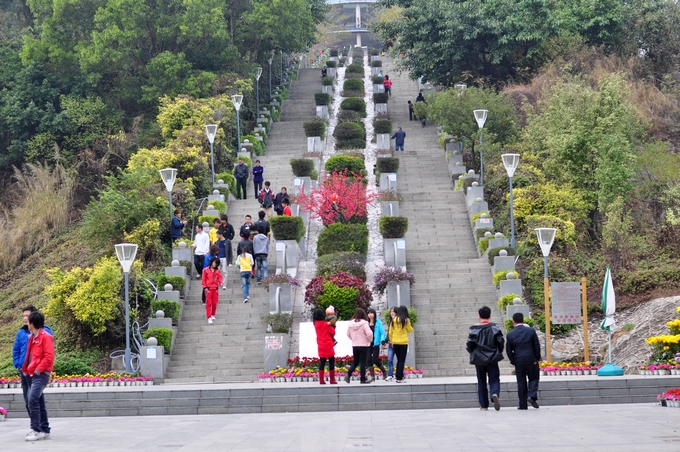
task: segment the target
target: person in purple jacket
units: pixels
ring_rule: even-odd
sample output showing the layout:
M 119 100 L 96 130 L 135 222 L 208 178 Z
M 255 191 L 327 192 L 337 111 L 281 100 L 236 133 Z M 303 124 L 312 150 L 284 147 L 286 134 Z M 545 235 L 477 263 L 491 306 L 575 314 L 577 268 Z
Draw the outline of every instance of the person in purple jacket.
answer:
M 254 195 L 257 200 L 259 197 L 260 191 L 263 187 L 262 186 L 264 180 L 263 176 L 264 168 L 265 167 L 261 166 L 259 159 L 258 161 L 257 159 L 252 169 L 254 188 Z

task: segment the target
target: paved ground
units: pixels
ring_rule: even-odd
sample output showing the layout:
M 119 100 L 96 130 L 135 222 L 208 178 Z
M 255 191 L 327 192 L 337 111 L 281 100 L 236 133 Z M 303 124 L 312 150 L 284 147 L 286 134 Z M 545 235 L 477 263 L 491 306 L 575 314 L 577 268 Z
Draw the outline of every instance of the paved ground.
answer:
M 570 451 L 595 451 L 604 448 L 622 451 L 680 451 L 680 409 L 663 408 L 650 404 L 617 405 L 543 407 L 538 410 L 520 411 L 512 408 L 483 412 L 476 409 L 314 413 L 235 415 L 81 418 L 61 418 L 52 420 L 52 440 L 29 444 L 22 439 L 29 430 L 27 420 L 13 419 L 0 424 L 0 449 L 4 451 L 49 451 L 88 452 L 133 450 L 156 451 L 370 451 Z

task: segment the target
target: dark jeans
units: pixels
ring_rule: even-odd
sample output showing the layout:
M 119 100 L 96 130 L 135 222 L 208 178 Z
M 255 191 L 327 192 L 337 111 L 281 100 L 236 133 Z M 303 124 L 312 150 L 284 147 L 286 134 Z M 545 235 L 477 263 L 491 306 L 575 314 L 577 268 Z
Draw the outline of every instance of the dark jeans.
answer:
M 320 371 L 325 369 L 326 362 L 328 359 L 328 365 L 329 371 L 334 371 L 335 367 L 335 361 L 334 357 L 329 357 L 327 358 L 321 357 L 319 361 L 319 367 Z
M 409 120 L 412 121 L 414 117 L 413 110 L 414 109 L 409 107 Z
M 264 277 L 265 279 L 268 275 L 268 256 L 255 256 L 256 268 L 256 278 L 258 282 L 261 282 Z
M 236 190 L 237 198 L 240 199 L 246 199 L 246 185 L 247 179 L 236 179 Z M 243 198 L 241 198 L 241 191 L 243 195 Z
M 347 374 L 351 376 L 351 375 L 355 370 L 358 365 L 360 368 L 360 381 L 366 381 L 366 362 L 370 347 L 353 347 L 353 362 L 350 368 L 348 369 Z
M 233 252 L 231 240 L 226 239 L 225 242 L 225 250 L 227 262 L 227 264 L 232 264 L 233 262 Z M 226 280 L 225 283 L 226 285 Z
M 204 259 L 205 259 L 205 255 L 196 255 L 195 253 L 194 258 L 194 264 L 195 268 L 198 273 L 199 277 L 200 276 L 202 275 Z
M 257 199 L 258 199 L 260 191 L 263 187 L 263 182 L 261 181 L 253 181 L 254 187 L 254 198 Z
M 372 371 L 373 366 L 377 366 L 383 374 L 384 378 L 387 376 L 387 372 L 380 360 L 380 345 L 376 346 L 374 344 L 370 349 L 368 360 L 368 366 Z
M 40 375 L 28 376 L 27 379 L 29 384 L 28 403 L 31 429 L 39 432 L 50 433 L 50 429 L 43 392 L 49 381 L 49 374 L 44 373 Z
M 519 408 L 527 409 L 527 398 L 538 399 L 539 372 L 539 367 L 538 362 L 531 362 L 527 363 L 516 363 L 515 367 L 519 401 Z
M 475 366 L 476 370 L 478 387 L 478 395 L 479 403 L 481 408 L 489 408 L 489 391 L 487 387 L 487 375 L 488 377 L 488 387 L 489 385 L 491 395 L 499 395 L 500 389 L 500 375 L 499 368 L 497 363 L 493 363 L 485 366 Z
M 404 370 L 406 355 L 407 357 L 408 345 L 406 344 L 393 344 L 394 352 L 397 360 L 396 371 L 396 380 L 404 380 Z
M 28 393 L 30 385 L 28 381 L 28 376 L 27 376 L 20 372 L 21 385 L 22 389 L 23 395 L 25 402 L 26 409 L 30 417 L 30 411 L 28 407 Z

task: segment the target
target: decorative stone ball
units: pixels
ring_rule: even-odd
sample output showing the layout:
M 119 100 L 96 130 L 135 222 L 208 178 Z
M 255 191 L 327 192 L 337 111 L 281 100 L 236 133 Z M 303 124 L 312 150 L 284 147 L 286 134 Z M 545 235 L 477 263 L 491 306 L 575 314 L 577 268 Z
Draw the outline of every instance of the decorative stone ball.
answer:
M 264 119 L 266 117 L 264 115 L 260 115 L 260 118 Z
M 149 337 L 146 341 L 147 346 L 157 346 L 158 342 L 156 338 L 154 337 Z M 161 312 L 163 311 L 158 311 Z
M 253 135 L 257 138 L 261 137 L 260 136 L 258 132 L 257 132 Z
M 469 175 L 475 175 L 475 173 L 474 169 L 470 169 L 468 172 Z
M 457 162 L 459 161 L 455 162 L 455 166 L 462 166 L 461 162 Z
M 516 275 L 514 273 L 510 272 L 509 271 L 506 275 L 506 279 L 509 280 L 514 280 L 516 279 Z
M 219 195 L 220 193 L 220 191 L 216 189 L 217 190 L 213 190 L 212 194 L 215 195 Z M 219 179 L 221 180 L 218 180 L 218 183 L 223 183 L 223 180 Z
M 164 318 L 165 316 L 165 314 L 163 310 L 158 310 L 156 313 L 156 318 Z
M 480 218 L 484 219 L 489 217 L 488 216 L 486 213 L 482 213 L 481 215 L 480 213 Z
M 476 182 L 472 182 L 471 186 L 475 187 L 479 186 L 479 183 L 475 181 Z
M 202 225 L 203 228 L 209 228 L 210 226 L 208 222 L 203 222 Z
M 453 151 L 453 155 L 460 155 L 460 152 L 458 150 L 454 150 L 456 151 Z
M 475 202 L 479 203 L 483 202 L 483 198 L 479 197 L 475 199 Z
M 186 249 L 187 247 L 187 246 L 186 242 L 182 241 L 180 243 L 179 241 L 178 248 L 181 249 Z
M 492 233 L 488 231 L 484 233 L 484 236 L 485 238 L 493 236 L 492 235 Z
M 522 305 L 523 303 L 521 299 L 522 298 L 516 297 L 512 300 L 514 306 L 515 305 Z
M 495 239 L 501 239 L 503 238 L 503 234 L 499 232 L 498 232 L 496 233 L 495 234 Z
M 215 206 L 211 204 L 210 203 L 207 207 L 207 210 L 215 210 Z
M 246 148 L 241 148 L 241 152 L 246 152 L 247 153 L 248 152 Z
M 499 252 L 499 256 L 504 257 L 506 257 L 508 254 L 507 250 L 504 249 Z
M 164 285 L 164 291 L 172 291 L 173 289 L 173 288 L 172 284 L 169 283 Z
M 224 184 L 224 180 L 222 179 L 218 179 L 218 184 Z M 219 195 L 219 190 L 214 190 L 218 192 Z M 215 194 L 214 191 L 213 194 Z
M 244 142 L 245 143 L 250 143 L 249 139 L 245 139 Z
M 171 266 L 174 267 L 179 267 L 180 263 L 179 265 L 179 260 L 175 260 L 177 259 L 173 260 L 172 259 Z

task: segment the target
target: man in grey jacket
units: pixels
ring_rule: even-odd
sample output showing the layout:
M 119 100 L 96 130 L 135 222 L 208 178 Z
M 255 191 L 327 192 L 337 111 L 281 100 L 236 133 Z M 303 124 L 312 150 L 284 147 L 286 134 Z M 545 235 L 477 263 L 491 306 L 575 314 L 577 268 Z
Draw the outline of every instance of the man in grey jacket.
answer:
M 249 175 L 249 168 L 247 164 L 245 164 L 242 158 L 238 158 L 238 164 L 234 168 L 233 174 L 235 178 L 236 182 L 236 193 L 238 199 L 246 199 L 246 185 Z M 241 198 L 241 190 L 243 194 L 243 198 Z
M 268 277 L 268 259 L 269 239 L 267 234 L 263 225 L 258 225 L 258 234 L 253 237 L 253 253 L 256 264 L 256 274 L 257 284 L 261 284 L 262 279 Z

